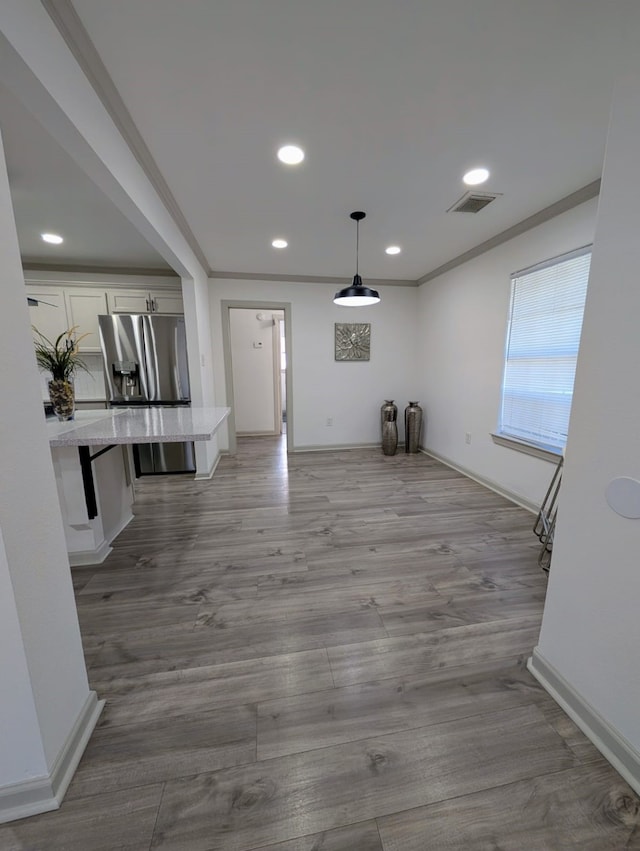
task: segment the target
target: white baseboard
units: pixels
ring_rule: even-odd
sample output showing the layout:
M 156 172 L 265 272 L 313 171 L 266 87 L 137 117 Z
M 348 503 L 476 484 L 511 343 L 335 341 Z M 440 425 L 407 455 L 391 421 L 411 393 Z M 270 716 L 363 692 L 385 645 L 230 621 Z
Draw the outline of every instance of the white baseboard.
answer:
M 345 444 L 323 445 L 310 445 L 294 446 L 292 451 L 295 453 L 302 452 L 340 451 L 354 449 L 361 449 L 382 448 L 378 442 L 373 444 Z
M 86 550 L 68 553 L 70 567 L 76 567 L 89 566 L 102 564 L 112 551 L 111 543 L 126 527 L 133 520 L 134 514 L 129 512 L 114 529 L 110 531 L 108 538 L 105 538 L 99 547 L 95 550 Z
M 540 507 L 527 500 L 523 497 L 510 491 L 491 479 L 488 479 L 472 471 L 433 451 L 421 447 L 420 451 L 451 468 L 456 470 L 466 476 L 532 513 L 537 514 Z
M 236 431 L 236 437 L 280 437 L 283 433 L 279 430 L 265 430 L 263 431 Z
M 600 752 L 636 792 L 640 795 L 640 753 L 622 736 L 581 696 L 540 652 L 536 647 L 526 666 L 531 673 L 583 732 Z
M 90 691 L 86 701 L 48 776 L 21 782 L 0 788 L 0 824 L 49 811 L 59 808 L 105 703 L 104 699 L 99 701 L 95 691 Z
M 222 453 L 219 451 L 209 472 L 203 473 L 196 472 L 194 476 L 194 481 L 210 480 L 213 476 L 221 459 Z
M 112 551 L 112 547 L 105 539 L 97 550 L 85 550 L 68 553 L 70 567 L 78 567 L 102 564 Z

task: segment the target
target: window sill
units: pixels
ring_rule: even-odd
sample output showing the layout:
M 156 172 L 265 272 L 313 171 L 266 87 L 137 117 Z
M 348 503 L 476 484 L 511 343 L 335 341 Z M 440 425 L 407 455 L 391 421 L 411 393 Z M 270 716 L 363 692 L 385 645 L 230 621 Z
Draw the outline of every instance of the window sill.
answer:
M 494 443 L 498 445 L 554 463 L 558 462 L 562 456 L 561 450 L 554 451 L 546 449 L 503 435 L 492 434 L 491 437 Z

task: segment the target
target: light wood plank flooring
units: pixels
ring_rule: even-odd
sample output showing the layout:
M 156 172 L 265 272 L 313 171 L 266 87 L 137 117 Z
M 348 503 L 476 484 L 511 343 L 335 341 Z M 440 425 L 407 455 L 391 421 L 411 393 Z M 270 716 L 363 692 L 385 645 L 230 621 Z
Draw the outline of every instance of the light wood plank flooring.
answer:
M 619 851 L 640 848 L 640 805 L 635 795 L 526 671 L 525 662 L 537 640 L 547 579 L 537 566 L 531 515 L 424 455 L 384 456 L 376 449 L 297 454 L 287 459 L 281 439 L 240 439 L 237 456 L 223 458 L 212 481 L 195 483 L 186 477 L 146 478 L 137 487 L 136 515 L 103 567 L 76 569 L 73 576 L 91 684 L 108 703 L 60 810 L 0 827 L 0 848 L 9 851 L 519 851 Z

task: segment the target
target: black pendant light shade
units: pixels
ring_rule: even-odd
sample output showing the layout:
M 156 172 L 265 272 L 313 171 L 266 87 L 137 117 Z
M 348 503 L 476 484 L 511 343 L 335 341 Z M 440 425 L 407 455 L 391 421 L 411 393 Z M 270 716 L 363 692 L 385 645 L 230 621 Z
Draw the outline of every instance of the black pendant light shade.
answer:
M 357 226 L 356 247 L 356 271 L 351 286 L 345 288 L 336 293 L 334 299 L 334 303 L 342 306 L 348 306 L 355 307 L 372 305 L 378 303 L 380 299 L 378 292 L 370 288 L 363 285 L 362 279 L 358 272 L 359 248 L 359 222 L 367 215 L 361 211 L 355 211 L 350 214 L 350 218 L 356 221 Z

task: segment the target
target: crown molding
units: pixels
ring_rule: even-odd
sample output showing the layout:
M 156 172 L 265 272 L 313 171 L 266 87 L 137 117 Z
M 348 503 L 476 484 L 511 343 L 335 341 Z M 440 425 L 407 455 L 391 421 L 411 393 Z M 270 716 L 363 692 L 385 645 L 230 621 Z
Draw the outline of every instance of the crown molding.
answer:
M 601 180 L 597 179 L 553 203 L 469 250 L 457 256 L 415 280 L 403 279 L 367 279 L 367 284 L 374 286 L 391 286 L 418 287 L 518 236 L 598 196 L 600 191 Z M 286 281 L 305 283 L 323 283 L 340 284 L 344 282 L 344 277 L 336 276 L 283 275 L 210 271 L 208 277 L 241 280 Z
M 49 264 L 38 262 L 32 262 L 24 258 L 22 264 L 23 272 L 48 272 L 54 274 L 84 274 L 108 276 L 112 275 L 137 277 L 170 278 L 180 281 L 180 277 L 174 270 L 166 268 L 150 268 L 115 266 L 72 264 Z
M 135 123 L 88 33 L 73 6 L 71 0 L 41 0 L 42 4 L 119 131 L 204 270 L 209 271 L 209 263 L 205 255 Z
M 463 264 L 563 213 L 568 211 L 597 196 L 600 191 L 601 180 L 598 179 L 577 190 L 482 243 L 450 260 L 419 278 L 416 283 L 422 285 Z
M 323 283 L 335 285 L 345 285 L 345 276 L 327 276 L 291 275 L 250 273 L 215 271 L 209 271 L 209 278 L 217 279 L 248 280 L 305 283 Z M 403 279 L 366 279 L 366 286 L 386 286 L 417 287 L 419 283 L 415 280 Z

